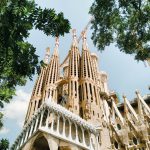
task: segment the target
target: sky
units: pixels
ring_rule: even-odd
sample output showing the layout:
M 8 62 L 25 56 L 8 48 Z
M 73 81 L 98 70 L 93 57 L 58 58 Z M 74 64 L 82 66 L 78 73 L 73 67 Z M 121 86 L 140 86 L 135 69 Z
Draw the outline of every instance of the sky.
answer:
M 99 58 L 99 69 L 108 73 L 108 83 L 109 89 L 117 92 L 122 102 L 122 95 L 125 94 L 129 100 L 133 99 L 135 95 L 135 90 L 138 89 L 141 93 L 143 95 L 150 93 L 148 87 L 150 84 L 150 67 L 145 67 L 144 63 L 135 61 L 133 55 L 128 55 L 120 52 L 118 48 L 113 44 L 108 47 L 107 46 L 101 54 L 93 44 L 91 39 L 92 31 L 89 27 L 87 34 L 87 38 L 88 44 L 90 51 L 96 53 Z M 9 139 L 11 144 L 12 144 L 21 131 L 30 98 L 31 94 L 37 75 L 35 75 L 32 81 L 27 82 L 26 86 L 22 87 L 17 87 L 17 92 L 10 104 L 7 104 L 3 110 L 4 116 L 4 128 L 0 132 L 0 138 L 5 138 Z M 61 10 L 66 18 L 68 18 L 71 24 L 72 28 L 77 30 L 77 36 L 79 36 L 81 32 L 89 21 L 91 16 L 88 13 L 89 9 L 93 2 L 93 0 L 77 0 L 73 1 L 69 0 L 35 0 L 40 7 L 45 8 L 54 8 L 58 14 Z M 46 36 L 41 32 L 37 30 L 32 30 L 30 36 L 27 40 L 37 48 L 36 54 L 38 54 L 41 61 L 44 57 L 46 47 L 50 47 L 52 55 L 55 43 L 55 39 L 50 36 Z M 65 57 L 66 56 L 71 45 L 72 38 L 72 34 L 67 34 L 63 37 L 60 37 L 59 43 L 60 43 L 59 49 L 60 61 L 62 62 Z

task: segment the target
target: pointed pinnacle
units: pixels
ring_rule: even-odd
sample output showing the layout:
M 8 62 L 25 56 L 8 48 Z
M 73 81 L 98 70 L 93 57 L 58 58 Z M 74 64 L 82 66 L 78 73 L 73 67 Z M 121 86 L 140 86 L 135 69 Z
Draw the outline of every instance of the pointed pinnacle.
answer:
M 44 59 L 44 63 L 47 64 L 48 64 L 50 53 L 50 47 L 47 47 L 46 50 Z
M 73 41 L 72 45 L 75 46 L 77 46 L 78 40 L 77 42 L 76 29 L 74 29 L 72 30 L 73 36 Z
M 124 100 L 126 97 L 126 95 L 124 94 L 122 96 Z
M 73 35 L 73 39 L 76 38 L 76 29 L 73 29 L 72 31 Z
M 86 39 L 86 31 L 82 31 L 82 35 L 83 45 L 82 46 L 83 50 L 88 50 L 88 47 Z
M 136 90 L 135 92 L 136 94 L 140 94 L 139 90 Z
M 59 42 L 59 37 L 56 37 L 55 42 L 54 54 L 52 54 L 58 56 L 58 52 Z

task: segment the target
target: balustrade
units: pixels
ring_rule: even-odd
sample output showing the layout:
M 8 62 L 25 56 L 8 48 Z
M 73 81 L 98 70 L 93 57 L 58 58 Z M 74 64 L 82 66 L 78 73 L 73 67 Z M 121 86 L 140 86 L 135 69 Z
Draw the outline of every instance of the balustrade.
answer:
M 59 138 L 66 140 L 79 145 L 87 149 L 93 149 L 90 147 L 94 147 L 90 144 L 92 144 L 90 140 L 91 134 L 96 134 L 96 129 L 92 126 L 87 123 L 76 115 L 72 114 L 68 110 L 64 110 L 62 107 L 63 111 L 61 112 L 57 112 L 60 111 L 60 106 L 55 106 L 59 108 L 43 106 L 43 108 L 34 115 L 36 116 L 33 116 L 32 121 L 28 123 L 28 124 L 23 131 L 21 135 L 17 140 L 17 141 L 12 148 L 12 150 L 17 150 L 26 143 L 31 136 L 39 129 L 51 134 L 56 137 Z M 16 147 L 14 146 L 19 145 Z

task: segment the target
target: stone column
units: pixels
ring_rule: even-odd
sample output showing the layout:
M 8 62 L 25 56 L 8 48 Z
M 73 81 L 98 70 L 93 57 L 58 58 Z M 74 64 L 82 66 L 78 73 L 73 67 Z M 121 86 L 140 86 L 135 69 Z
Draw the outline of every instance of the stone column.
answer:
M 32 133 L 34 125 L 34 119 L 32 123 L 31 123 L 29 136 L 30 137 Z
M 51 130 L 52 133 L 53 131 L 54 119 L 54 113 L 52 113 L 52 118 L 51 127 L 50 131 Z
M 15 149 L 19 149 L 21 140 L 20 138 L 17 143 L 17 148 Z
M 71 123 L 69 119 L 69 138 L 72 139 L 71 132 Z
M 41 113 L 40 123 L 39 127 L 43 126 L 42 125 L 42 122 L 44 113 L 44 109 Z
M 46 120 L 46 126 L 44 127 L 48 128 L 49 119 L 50 115 L 50 111 L 48 109 L 48 112 Z
M 59 123 L 60 117 L 61 116 L 57 115 L 57 129 L 56 131 L 59 135 Z
M 90 149 L 92 150 L 93 149 L 92 140 L 91 133 L 89 133 L 90 143 Z
M 35 126 L 33 132 L 34 133 L 36 131 L 39 119 L 39 116 L 37 116 Z
M 23 133 L 20 145 L 20 147 L 23 143 L 23 139 L 24 141 L 25 134 Z
M 83 144 L 86 145 L 85 143 L 85 139 L 84 130 L 85 129 L 81 128 L 82 132 Z
M 41 99 L 39 99 L 36 101 L 35 112 L 37 112 L 38 108 L 39 100 Z
M 25 139 L 24 142 L 26 142 L 28 134 L 30 128 L 28 127 L 26 131 Z
M 63 117 L 63 136 L 65 136 L 65 121 L 66 121 Z
M 78 128 L 76 124 L 75 123 L 76 131 L 76 142 L 79 142 L 78 133 Z

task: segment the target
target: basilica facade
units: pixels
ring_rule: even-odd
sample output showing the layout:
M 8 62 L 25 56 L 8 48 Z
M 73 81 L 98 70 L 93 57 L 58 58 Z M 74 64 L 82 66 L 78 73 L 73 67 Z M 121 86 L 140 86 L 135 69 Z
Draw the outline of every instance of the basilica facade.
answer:
M 50 54 L 50 48 L 47 48 L 45 53 L 44 64 L 42 67 L 33 89 L 26 116 L 24 126 L 22 131 L 11 148 L 11 150 L 116 150 L 150 150 L 150 110 L 149 106 L 150 100 L 150 95 L 142 97 L 138 91 L 136 91 L 136 98 L 132 101 L 128 100 L 124 94 L 123 98 L 124 102 L 120 103 L 115 92 L 109 90 L 108 85 L 108 77 L 106 72 L 99 70 L 97 54 L 91 53 L 87 43 L 86 32 L 83 32 L 82 37 L 82 50 L 80 51 L 78 44 L 79 43 L 76 36 L 76 31 L 73 29 L 73 39 L 68 54 L 63 62 L 60 65 L 59 58 L 59 39 L 56 37 L 55 47 L 51 57 Z

